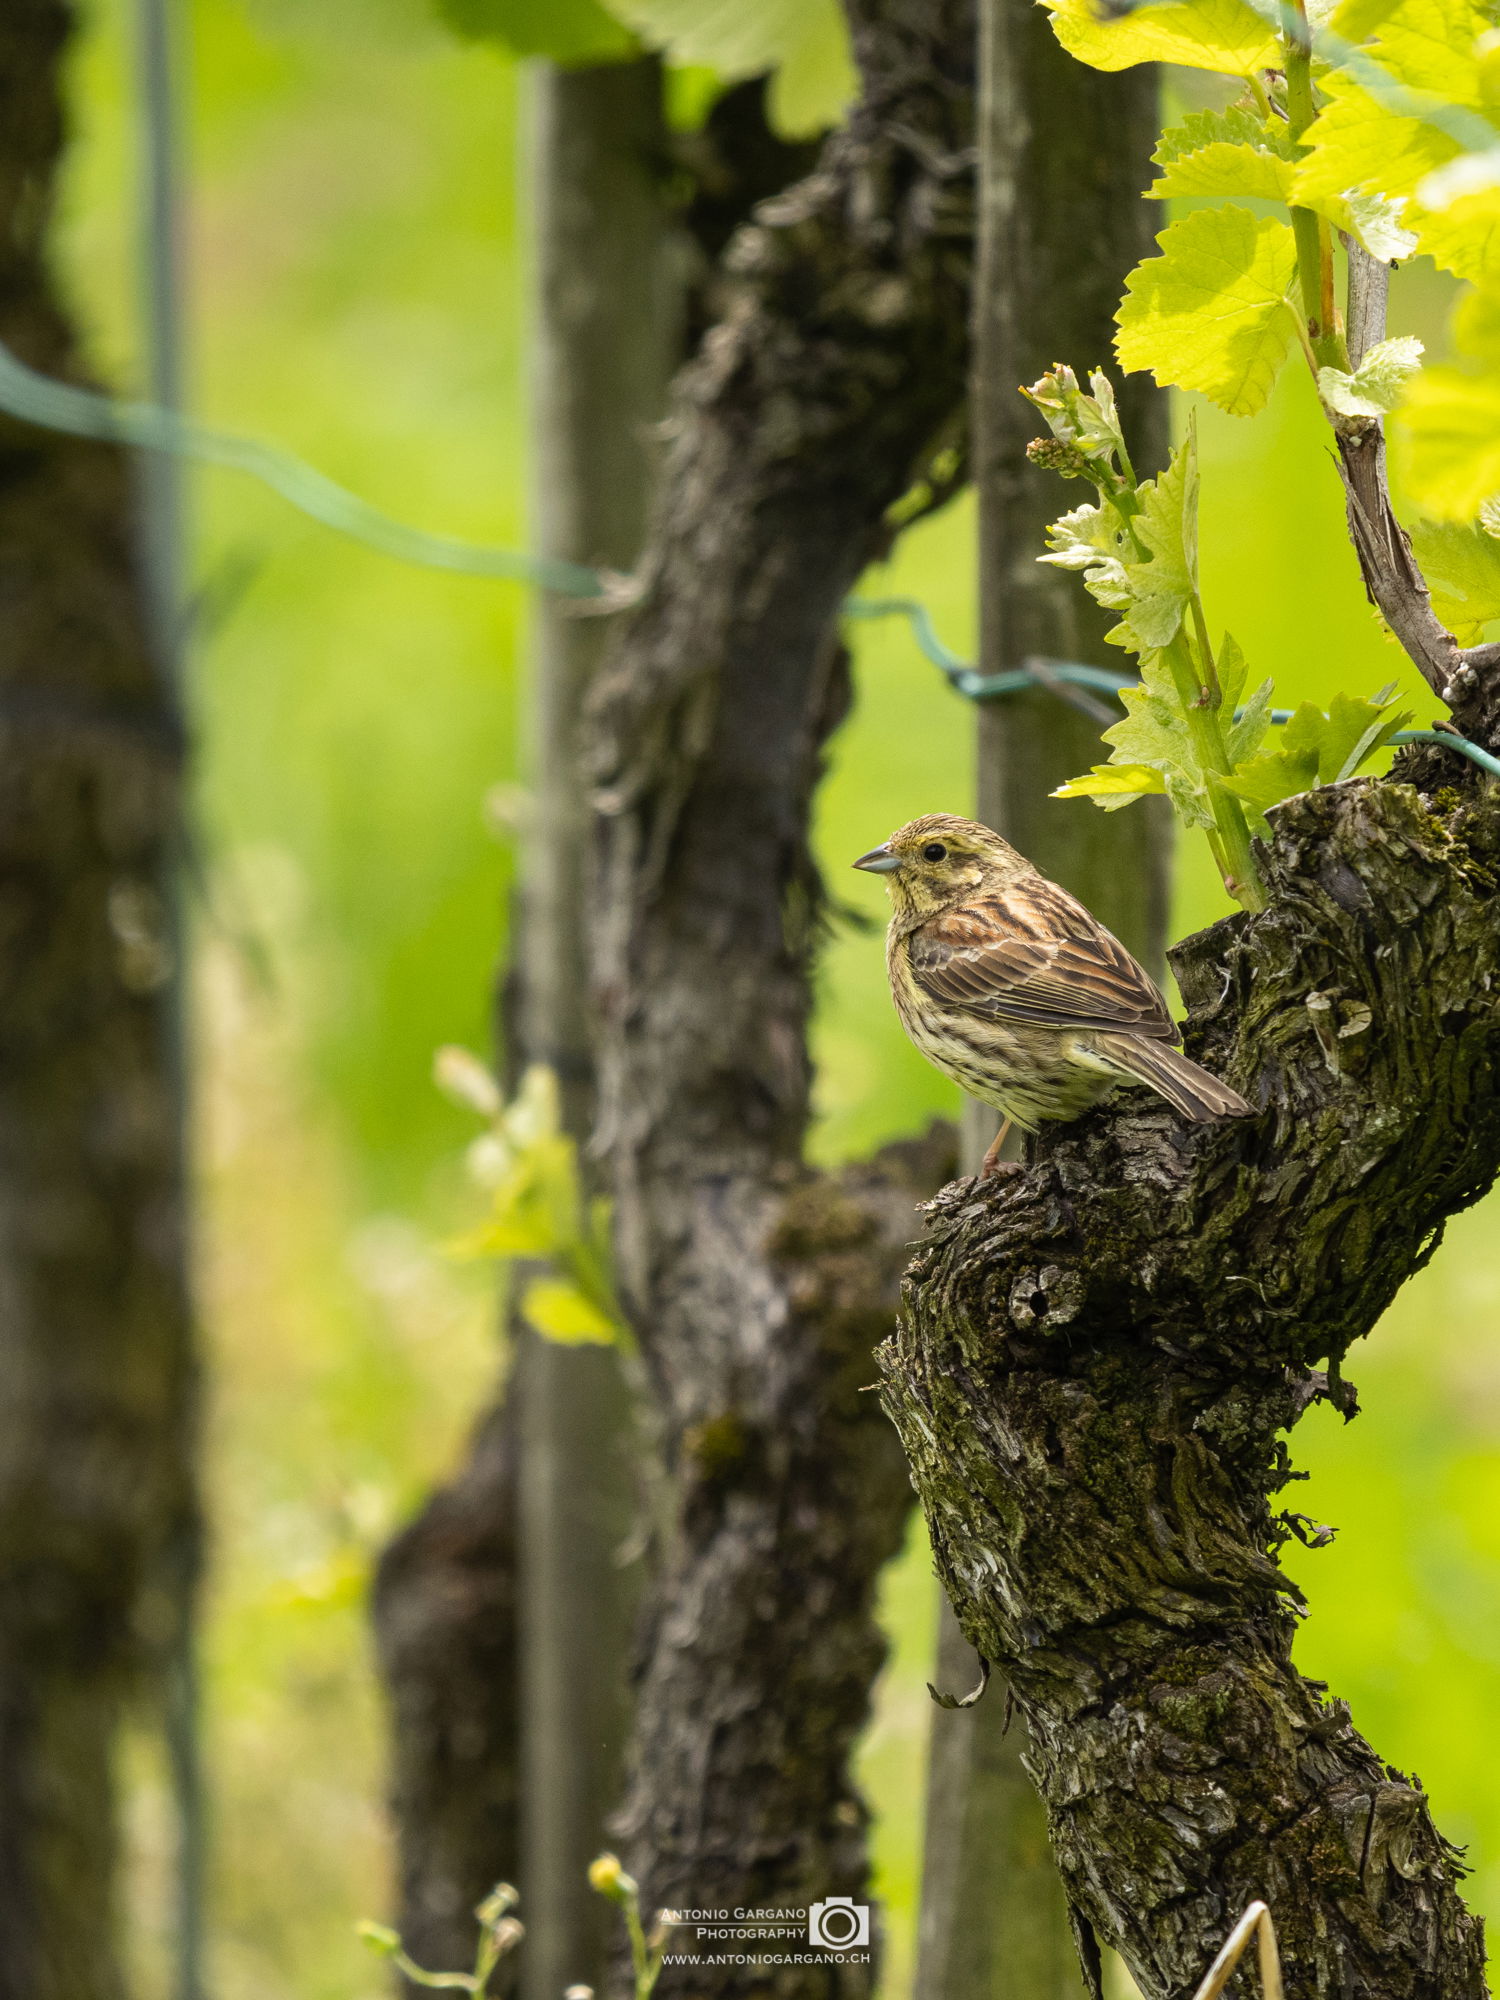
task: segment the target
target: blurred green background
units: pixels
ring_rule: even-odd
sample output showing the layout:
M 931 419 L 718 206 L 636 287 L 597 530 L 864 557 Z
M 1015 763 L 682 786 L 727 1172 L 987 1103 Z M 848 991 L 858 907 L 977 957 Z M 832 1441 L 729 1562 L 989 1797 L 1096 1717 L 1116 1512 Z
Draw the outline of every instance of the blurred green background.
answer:
M 500 1367 L 484 1273 L 446 1257 L 442 1244 L 476 1212 L 459 1164 L 469 1125 L 429 1084 L 433 1048 L 449 1040 L 484 1049 L 510 876 L 505 787 L 514 785 L 528 604 L 517 588 L 410 569 L 335 538 L 246 481 L 194 475 L 197 1021 L 202 1316 L 211 1362 L 208 1719 L 215 1797 L 212 1981 L 222 2000 L 375 2000 L 384 1983 L 351 1926 L 389 1907 L 380 1724 L 362 1601 L 372 1552 L 450 1463 Z M 190 87 L 192 404 L 200 417 L 286 444 L 388 510 L 425 527 L 513 546 L 524 542 L 526 335 L 522 70 L 491 47 L 454 42 L 419 0 L 195 0 Z M 1332 1549 L 1287 1557 L 1313 1602 L 1298 1657 L 1346 1698 L 1382 1754 L 1429 1786 L 1443 1830 L 1469 1848 L 1478 1906 L 1500 1910 L 1500 1814 L 1492 1718 L 1500 1704 L 1500 1254 L 1493 1207 L 1463 1218 L 1352 1366 L 1366 1412 L 1350 1429 L 1321 1409 L 1297 1433 L 1298 1506 L 1342 1530 Z M 1364 604 L 1309 384 L 1289 371 L 1268 416 L 1247 425 L 1201 410 L 1206 596 L 1284 701 L 1401 681 L 1427 722 L 1423 692 Z M 917 811 L 969 804 L 971 718 L 897 625 L 853 627 L 859 696 L 822 797 L 819 846 L 839 897 L 879 918 L 880 886 L 847 873 L 847 860 Z M 72 71 L 73 138 L 60 231 L 64 275 L 97 371 L 123 388 L 140 381 L 132 266 L 133 135 L 126 0 L 90 0 Z M 886 997 L 878 937 L 841 924 L 821 971 L 818 1154 L 835 1160 L 955 1108 L 949 1091 L 900 1036 Z M 894 1650 L 864 1751 L 890 1935 L 886 1994 L 909 1993 L 934 1584 L 918 1533 L 884 1593 Z M 973 642 L 972 511 L 964 502 L 912 532 L 869 588 L 922 596 L 950 644 Z M 167 1817 L 159 1767 L 144 1737 L 127 1758 L 140 1992 L 163 1993 Z M 1440 343 L 1446 288 L 1419 267 L 1401 280 L 1393 327 Z M 1177 935 L 1224 912 L 1204 847 L 1180 853 Z

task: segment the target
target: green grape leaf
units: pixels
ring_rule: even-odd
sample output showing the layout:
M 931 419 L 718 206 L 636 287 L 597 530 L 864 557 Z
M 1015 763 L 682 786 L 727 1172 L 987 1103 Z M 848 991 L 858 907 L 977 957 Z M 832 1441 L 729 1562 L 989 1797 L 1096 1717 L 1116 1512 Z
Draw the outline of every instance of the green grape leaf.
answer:
M 1214 825 L 1212 806 L 1170 672 L 1156 653 L 1142 659 L 1141 685 L 1122 689 L 1120 697 L 1127 710 L 1126 718 L 1105 731 L 1102 738 L 1112 746 L 1111 763 L 1148 766 L 1160 772 L 1175 811 L 1185 824 L 1208 829 Z
M 1423 250 L 1444 268 L 1477 283 L 1500 275 L 1500 209 L 1491 146 L 1481 136 L 1495 125 L 1492 53 L 1480 41 L 1488 22 L 1470 0 L 1402 0 L 1402 4 L 1350 24 L 1378 31 L 1369 53 L 1395 88 L 1367 87 L 1369 76 L 1353 65 L 1324 79 L 1325 104 L 1306 135 L 1308 150 L 1294 181 L 1293 198 L 1356 234 L 1370 253 L 1389 261 Z
M 1121 566 L 1129 598 L 1121 624 L 1111 638 L 1141 654 L 1168 646 L 1180 628 L 1188 604 L 1197 586 L 1197 530 L 1198 474 L 1195 424 L 1190 416 L 1187 438 L 1171 457 L 1166 471 L 1157 479 L 1138 488 L 1140 511 L 1133 524 L 1135 536 L 1147 551 L 1147 560 L 1125 561 Z
M 1246 803 L 1253 832 L 1269 836 L 1265 813 L 1274 805 L 1301 792 L 1351 776 L 1358 767 L 1409 721 L 1409 715 L 1389 709 L 1390 689 L 1369 700 L 1337 694 L 1325 714 L 1310 703 L 1302 703 L 1275 737 L 1275 747 L 1239 767 L 1223 784 Z
M 1446 165 L 1463 148 L 1436 123 L 1421 115 L 1405 115 L 1374 99 L 1345 76 L 1326 80 L 1327 101 L 1306 134 L 1307 153 L 1297 171 L 1292 190 L 1294 202 L 1320 210 L 1364 189 L 1390 197 L 1409 196 L 1435 170 Z M 1442 110 L 1439 101 L 1422 99 L 1413 108 Z
M 790 139 L 810 137 L 841 124 L 856 96 L 858 81 L 851 54 L 847 25 L 842 8 L 836 4 L 808 7 L 797 40 L 775 68 L 767 98 L 767 112 L 772 127 L 780 136 Z
M 1340 0 L 1325 17 L 1322 24 L 1333 35 L 1350 44 L 1359 45 L 1370 39 L 1397 9 L 1402 0 Z
M 589 64 L 625 59 L 639 52 L 639 42 L 627 27 L 596 0 L 436 0 L 439 13 L 452 30 L 467 39 L 497 40 L 520 57 L 545 57 L 565 66 Z
M 1434 609 L 1463 646 L 1475 644 L 1483 639 L 1486 626 L 1500 618 L 1500 540 L 1470 524 L 1419 521 L 1409 533 L 1415 557 L 1430 588 Z
M 1452 329 L 1453 344 L 1458 352 L 1492 368 L 1500 369 L 1500 289 L 1470 291 L 1461 298 L 1453 314 Z
M 1261 683 L 1241 707 L 1241 699 L 1248 676 L 1248 663 L 1236 640 L 1227 631 L 1221 640 L 1217 662 L 1217 673 L 1223 707 L 1232 718 L 1236 709 L 1242 709 L 1237 719 L 1231 719 L 1226 732 L 1226 746 L 1231 764 L 1237 766 L 1250 758 L 1259 746 L 1270 724 L 1270 711 L 1274 684 L 1268 679 Z
M 520 1303 L 521 1314 L 532 1327 L 547 1340 L 566 1345 L 587 1344 L 613 1345 L 618 1339 L 618 1327 L 577 1286 L 562 1278 L 541 1277 L 532 1280 L 526 1287 Z
M 1296 169 L 1291 161 L 1251 143 L 1220 141 L 1176 157 L 1146 192 L 1150 198 L 1163 199 L 1179 196 L 1211 196 L 1240 195 L 1287 202 Z
M 1111 499 L 1080 507 L 1056 520 L 1048 530 L 1048 552 L 1038 559 L 1053 566 L 1083 571 L 1085 586 L 1101 605 L 1124 614 L 1109 636 L 1112 642 L 1142 654 L 1167 645 L 1180 628 L 1185 608 L 1196 586 L 1197 459 L 1195 426 L 1190 418 L 1187 437 L 1160 478 L 1138 487 L 1129 521 Z M 1045 399 L 1032 390 L 1033 399 L 1046 409 Z M 1067 425 L 1061 413 L 1056 423 Z
M 1244 106 L 1231 106 L 1221 111 L 1205 110 L 1189 113 L 1181 122 L 1162 131 L 1151 158 L 1163 167 L 1214 144 L 1250 145 L 1291 161 L 1297 157 L 1297 150 L 1284 120 L 1262 120 Z
M 1419 208 L 1415 211 L 1420 248 L 1442 268 L 1475 285 L 1500 284 L 1500 185 L 1493 185 L 1443 199 L 1435 206 L 1424 205 L 1437 186 L 1439 190 L 1444 178 L 1470 162 L 1488 162 L 1489 155 L 1467 154 L 1436 174 L 1427 177 L 1418 190 Z
M 709 67 L 727 82 L 774 71 L 768 105 L 773 121 L 785 137 L 804 136 L 839 123 L 857 90 L 845 19 L 837 0 L 732 0 L 611 0 L 614 11 L 649 45 L 664 50 L 674 63 Z
M 1123 558 L 1129 550 L 1129 537 L 1122 518 L 1111 504 L 1086 504 L 1059 518 L 1047 530 L 1048 552 L 1037 560 L 1053 566 L 1084 571 L 1084 584 L 1099 603 L 1110 609 L 1123 609 L 1132 601 Z
M 1485 501 L 1500 493 L 1500 373 L 1471 374 L 1452 366 L 1425 368 L 1411 380 L 1394 422 L 1401 485 L 1421 511 L 1438 521 L 1471 521 Z
M 1230 759 L 1236 768 L 1250 761 L 1260 746 L 1271 726 L 1270 715 L 1274 684 L 1268 678 L 1254 690 L 1238 716 L 1230 725 L 1226 741 Z
M 1382 2 L 1377 9 L 1366 9 L 1362 20 L 1351 12 L 1347 27 L 1335 27 L 1346 41 L 1373 41 L 1368 51 L 1386 74 L 1410 90 L 1430 92 L 1448 104 L 1478 107 L 1481 100 L 1474 44 L 1490 25 L 1483 9 L 1471 0 L 1404 0 L 1389 9 Z
M 1158 238 L 1163 255 L 1146 260 L 1130 275 L 1118 318 L 1117 354 L 1126 369 L 1149 369 L 1161 385 L 1199 390 L 1230 414 L 1252 415 L 1264 406 L 1297 329 L 1285 295 L 1295 273 L 1296 253 L 1291 225 L 1235 206 L 1198 210 L 1172 223 Z
M 1226 631 L 1221 641 L 1217 662 L 1217 675 L 1223 706 L 1233 709 L 1238 704 L 1248 673 L 1248 664 L 1236 640 Z
M 1408 207 L 1408 198 L 1352 190 L 1335 200 L 1322 204 L 1322 210 L 1335 225 L 1354 235 L 1369 255 L 1383 262 L 1396 262 L 1411 256 L 1418 248 L 1417 232 L 1404 226 L 1402 218 Z
M 1142 7 L 1122 15 L 1107 14 L 1091 0 L 1044 0 L 1061 45 L 1081 61 L 1099 70 L 1116 71 L 1155 60 L 1244 77 L 1278 62 L 1279 46 L 1275 33 L 1245 0 L 1181 0 Z
M 1337 414 L 1356 419 L 1381 418 L 1396 407 L 1409 380 L 1419 368 L 1424 346 L 1420 339 L 1410 336 L 1399 336 L 1377 343 L 1368 350 L 1358 369 L 1351 373 L 1325 367 L 1318 371 L 1318 389 L 1324 403 Z
M 1145 796 L 1165 793 L 1166 785 L 1162 772 L 1154 766 L 1112 763 L 1093 766 L 1089 772 L 1069 781 L 1051 793 L 1052 797 L 1066 799 L 1088 796 L 1104 810 L 1117 810 Z

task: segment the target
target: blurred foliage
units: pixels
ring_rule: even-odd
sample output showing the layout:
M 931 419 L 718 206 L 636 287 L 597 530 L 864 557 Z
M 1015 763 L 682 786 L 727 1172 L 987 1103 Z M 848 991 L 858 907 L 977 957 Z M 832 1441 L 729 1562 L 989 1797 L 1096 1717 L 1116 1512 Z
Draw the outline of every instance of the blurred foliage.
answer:
M 473 1967 L 467 1972 L 422 1967 L 405 1951 L 400 1934 L 389 1926 L 362 1919 L 355 1932 L 370 1951 L 384 1959 L 411 1984 L 428 1989 L 461 1992 L 480 1997 L 492 1992 L 491 1979 L 502 1958 L 516 1949 L 524 1939 L 524 1925 L 513 1913 L 520 1899 L 513 1885 L 499 1882 L 474 1910 L 477 1934 Z
M 634 26 L 649 45 L 661 48 L 674 64 L 707 68 L 727 83 L 770 72 L 772 80 L 766 104 L 773 126 L 786 138 L 802 137 L 838 123 L 854 94 L 855 78 L 844 14 L 837 0 L 758 0 L 755 5 L 738 4 L 738 0 L 609 0 L 614 12 Z
M 390 1908 L 379 1712 L 365 1634 L 363 1592 L 373 1550 L 454 1456 L 499 1367 L 489 1273 L 442 1253 L 473 1205 L 461 1168 L 473 1121 L 430 1087 L 435 1048 L 485 1045 L 512 870 L 486 796 L 518 781 L 515 710 L 527 604 L 515 588 L 411 570 L 334 538 L 246 483 L 197 475 L 197 929 L 202 1306 L 212 1374 L 208 1451 L 214 1533 L 206 1692 L 216 1797 L 212 1980 L 218 2000 L 382 2000 L 387 1987 L 352 1933 L 357 1918 Z M 519 547 L 523 539 L 526 250 L 517 223 L 521 71 L 496 45 L 456 41 L 422 0 L 197 0 L 193 10 L 192 340 L 197 414 L 289 445 L 395 514 L 434 529 Z M 1384 1754 L 1428 1784 L 1444 1829 L 1469 1844 L 1478 1905 L 1500 1911 L 1500 1801 L 1490 1723 L 1500 1695 L 1500 1253 L 1490 1207 L 1461 1221 L 1352 1367 L 1367 1411 L 1349 1430 L 1321 1411 L 1299 1431 L 1295 1455 L 1314 1475 L 1307 1506 L 1344 1530 L 1333 1549 L 1287 1555 L 1314 1604 L 1298 1657 L 1346 1696 Z M 819 981 L 817 1155 L 844 1158 L 955 1108 L 952 1091 L 907 1044 L 890 1010 L 878 937 L 884 894 L 848 862 L 918 811 L 971 808 L 970 716 L 896 622 L 855 627 L 857 698 L 819 802 L 818 848 L 836 903 Z M 1393 681 L 1424 723 L 1433 703 L 1364 603 L 1311 384 L 1288 373 L 1255 427 L 1201 407 L 1203 589 L 1291 701 Z M 73 72 L 75 142 L 61 223 L 63 266 L 101 373 L 135 384 L 125 0 L 96 0 Z M 918 1532 L 882 1595 L 895 1649 L 862 1753 L 889 1922 L 888 1996 L 909 1992 L 934 1594 Z M 867 589 L 922 598 L 950 645 L 973 648 L 972 513 L 967 499 L 915 527 Z M 143 1747 L 129 1757 L 142 2000 L 163 2000 L 164 1813 L 158 1767 Z M 1226 913 L 1209 855 L 1183 848 L 1178 931 Z M 1396 325 L 1440 353 L 1451 285 L 1412 279 Z
M 847 28 L 839 0 L 758 0 L 749 6 L 737 0 L 608 0 L 608 9 L 598 0 L 433 0 L 441 17 L 460 35 L 492 38 L 515 56 L 543 56 L 564 65 L 615 61 L 646 48 L 659 51 L 673 69 L 705 74 L 722 86 L 769 74 L 768 111 L 772 126 L 787 139 L 809 136 L 837 124 L 854 95 L 855 77 Z M 700 119 L 711 100 L 711 93 L 692 91 Z M 682 101 L 674 92 L 674 110 Z
M 606 62 L 632 55 L 640 46 L 628 27 L 594 0 L 434 0 L 441 17 L 460 35 L 476 38 L 489 37 L 502 42 L 514 55 L 546 57 L 565 65 Z
M 489 1129 L 467 1151 L 471 1173 L 489 1193 L 489 1217 L 451 1245 L 456 1255 L 496 1259 L 507 1272 L 518 1263 L 524 1266 L 517 1310 L 538 1335 L 561 1344 L 633 1344 L 613 1288 L 609 1201 L 584 1193 L 576 1141 L 563 1129 L 557 1075 L 543 1064 L 527 1067 L 513 1100 L 504 1102 L 489 1069 L 468 1051 L 450 1047 L 439 1051 L 434 1073 L 447 1094 L 485 1118 Z M 550 1267 L 550 1276 L 535 1273 L 538 1262 Z

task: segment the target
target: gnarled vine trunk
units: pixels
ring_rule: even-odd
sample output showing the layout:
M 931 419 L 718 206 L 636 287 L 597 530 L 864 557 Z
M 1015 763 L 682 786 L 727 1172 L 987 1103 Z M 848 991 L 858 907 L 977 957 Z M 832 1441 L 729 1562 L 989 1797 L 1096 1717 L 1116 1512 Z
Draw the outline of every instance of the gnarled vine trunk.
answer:
M 883 1647 L 872 1616 L 875 1575 L 897 1545 L 910 1497 L 869 1395 L 869 1346 L 893 1301 L 882 1272 L 907 1234 L 922 1178 L 818 1181 L 800 1163 L 808 1115 L 810 963 L 822 899 L 806 841 L 822 743 L 848 701 L 835 624 L 840 601 L 889 533 L 882 519 L 951 432 L 963 407 L 970 246 L 973 18 L 963 0 L 883 0 L 850 8 L 864 98 L 812 177 L 763 208 L 727 252 L 728 308 L 684 378 L 638 608 L 603 674 L 592 720 L 601 861 L 594 906 L 601 1019 L 601 1138 L 616 1206 L 619 1274 L 652 1382 L 671 1497 L 644 1638 L 633 1767 L 621 1828 L 648 1906 L 801 1908 L 865 1888 L 864 1814 L 846 1767 Z M 867 1994 L 870 1965 L 763 1964 L 743 1945 L 663 1972 L 662 1994 Z
M 1017 390 L 1063 360 L 1085 377 L 1111 351 L 1114 311 L 1129 269 L 1152 248 L 1153 217 L 1142 197 L 1157 128 L 1154 68 L 1106 76 L 1071 59 L 1034 0 L 980 0 L 979 181 L 971 406 L 978 521 L 981 674 L 1009 675 L 1029 660 L 1110 662 L 1109 623 L 1069 574 L 1035 560 L 1057 506 L 1057 475 L 1025 458 L 1034 413 Z M 931 1717 L 917 1984 L 923 2000 L 1077 2000 L 1082 1990 L 1066 1907 L 1048 1845 L 1041 1805 L 1022 1765 L 1025 1736 L 998 1687 L 992 1699 Z M 1079 898 L 1154 972 L 1164 956 L 1172 822 L 1162 798 L 1140 811 L 1105 815 L 1061 806 L 1047 795 L 1097 758 L 1103 703 L 1084 710 L 1042 687 L 977 705 L 976 815 Z M 1120 402 L 1133 463 L 1145 476 L 1165 461 L 1169 428 L 1166 396 L 1145 377 L 1127 382 Z M 947 1690 L 974 1685 L 975 1661 L 946 1605 L 940 1623 L 936 1684 Z M 971 1102 L 966 1123 L 966 1165 L 975 1167 L 994 1136 L 996 1114 Z
M 1255 1119 L 1189 1129 L 1163 1105 L 1133 1096 L 1044 1136 L 1026 1176 L 1003 1186 L 956 1182 L 933 1208 L 934 1233 L 909 1272 L 903 1328 L 882 1354 L 885 1399 L 907 1449 L 945 1582 L 969 1641 L 1007 1674 L 1026 1716 L 1052 1840 L 1082 1932 L 1120 1949 L 1148 2000 L 1190 1993 L 1243 1906 L 1264 1897 L 1278 1923 L 1290 1995 L 1346 2000 L 1456 2000 L 1484 1994 L 1482 1928 L 1458 1897 L 1459 1867 L 1415 1782 L 1390 1769 L 1353 1728 L 1347 1709 L 1290 1664 L 1298 1594 L 1274 1558 L 1297 1518 L 1276 1508 L 1291 1467 L 1283 1434 L 1319 1396 L 1353 1410 L 1342 1360 L 1439 1240 L 1446 1217 L 1487 1190 L 1500 1166 L 1500 936 L 1495 923 L 1500 801 L 1493 790 L 1434 799 L 1395 781 L 1356 780 L 1301 796 L 1277 809 L 1264 914 L 1226 919 L 1175 952 L 1193 1054 L 1237 1083 L 1258 1110 Z

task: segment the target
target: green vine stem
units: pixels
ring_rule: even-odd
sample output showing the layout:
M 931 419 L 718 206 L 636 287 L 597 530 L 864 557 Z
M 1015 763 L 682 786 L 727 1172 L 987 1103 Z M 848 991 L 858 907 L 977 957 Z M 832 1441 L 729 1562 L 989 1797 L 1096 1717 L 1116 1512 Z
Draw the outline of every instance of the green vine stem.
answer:
M 1348 370 L 1348 354 L 1335 303 L 1332 233 L 1326 220 L 1309 209 L 1295 205 L 1289 210 L 1297 253 L 1298 279 L 1307 331 L 1316 365 Z M 1317 116 L 1312 79 L 1312 44 L 1305 0 L 1297 0 L 1283 9 L 1287 114 L 1291 136 L 1299 141 Z
M 1210 846 L 1227 892 L 1251 912 L 1265 908 L 1264 890 L 1254 858 L 1248 822 L 1240 800 L 1213 780 L 1214 774 L 1229 777 L 1234 768 L 1225 736 L 1221 693 L 1200 593 L 1194 589 L 1189 608 L 1202 657 L 1197 652 L 1185 626 L 1163 653 L 1182 704 L 1200 766 L 1209 774 L 1209 797 L 1215 825 L 1207 831 Z M 1135 529 L 1141 506 L 1132 485 L 1107 488 L 1129 534 L 1138 561 L 1145 561 L 1148 554 Z
M 1210 804 L 1215 824 L 1207 835 L 1227 891 L 1246 909 L 1253 912 L 1265 908 L 1265 894 L 1254 859 L 1248 825 L 1241 801 L 1214 781 L 1215 775 L 1227 777 L 1234 771 L 1223 732 L 1221 710 L 1201 668 L 1185 630 L 1162 653 L 1173 676 L 1200 765 L 1208 776 Z

